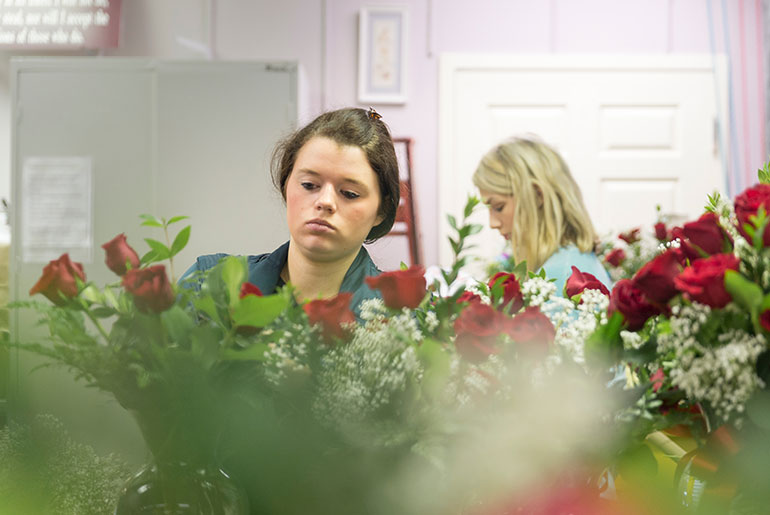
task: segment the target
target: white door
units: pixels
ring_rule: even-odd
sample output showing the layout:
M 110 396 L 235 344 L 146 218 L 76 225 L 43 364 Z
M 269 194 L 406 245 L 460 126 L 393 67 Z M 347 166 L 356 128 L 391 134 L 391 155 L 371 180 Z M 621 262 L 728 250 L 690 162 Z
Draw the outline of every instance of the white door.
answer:
M 694 218 L 701 213 L 710 192 L 724 190 L 716 121 L 725 119 L 725 61 L 720 56 L 715 65 L 711 56 L 569 56 L 507 56 L 443 55 L 440 62 L 439 164 L 440 258 L 442 266 L 450 263 L 452 254 L 446 238 L 450 230 L 444 219 L 447 213 L 458 215 L 469 192 L 475 192 L 471 178 L 481 156 L 498 142 L 512 136 L 533 133 L 562 153 L 580 187 L 592 219 L 600 235 L 641 225 L 651 228 L 656 216 L 655 206 L 659 204 L 663 212 Z M 487 261 L 499 254 L 504 245 L 500 237 L 488 228 L 474 241 L 479 247 L 473 252 Z M 487 213 L 480 209 L 474 216 L 474 220 L 487 226 Z

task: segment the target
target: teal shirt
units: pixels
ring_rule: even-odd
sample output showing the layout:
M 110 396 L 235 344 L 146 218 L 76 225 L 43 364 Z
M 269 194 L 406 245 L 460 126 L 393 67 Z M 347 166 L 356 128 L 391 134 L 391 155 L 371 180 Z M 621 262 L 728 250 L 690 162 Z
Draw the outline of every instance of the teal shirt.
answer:
M 360 323 L 360 304 L 365 300 L 375 298 L 381 298 L 380 292 L 369 288 L 366 284 L 364 279 L 369 276 L 378 276 L 381 272 L 370 258 L 366 249 L 362 247 L 346 273 L 340 288 L 340 292 L 350 292 L 354 294 L 351 303 L 351 308 Z M 265 296 L 274 293 L 281 283 L 280 274 L 288 258 L 289 241 L 271 253 L 247 256 L 249 274 L 248 281 L 257 286 Z M 185 273 L 182 277 L 183 279 L 197 271 L 206 271 L 214 266 L 228 254 L 218 253 L 198 257 L 195 262 Z
M 611 290 L 613 285 L 608 273 L 594 252 L 582 252 L 572 244 L 559 249 L 544 263 L 542 267 L 545 271 L 547 279 L 555 279 L 556 293 L 562 296 L 565 283 L 572 273 L 572 266 L 577 267 L 581 272 L 592 274 L 609 289 Z

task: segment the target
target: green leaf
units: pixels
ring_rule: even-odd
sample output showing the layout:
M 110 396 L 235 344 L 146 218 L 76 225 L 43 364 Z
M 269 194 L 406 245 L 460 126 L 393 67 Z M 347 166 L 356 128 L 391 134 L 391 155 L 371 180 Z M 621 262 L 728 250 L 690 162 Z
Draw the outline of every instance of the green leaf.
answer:
M 223 354 L 223 358 L 231 360 L 246 360 L 263 361 L 265 353 L 270 349 L 266 343 L 258 342 L 242 350 L 228 349 Z
M 159 241 L 145 237 L 145 241 L 150 247 L 155 254 L 158 261 L 170 258 L 170 252 L 167 246 Z
M 456 231 L 457 229 L 457 224 L 456 219 L 453 215 L 449 214 L 448 213 L 447 217 L 450 227 Z
M 472 224 L 468 227 L 470 227 L 469 231 L 469 235 L 473 235 L 478 233 L 482 231 L 483 227 L 482 225 L 478 224 Z
M 92 303 L 104 303 L 104 297 L 99 289 L 92 284 L 90 284 L 81 290 L 79 294 L 80 298 Z
M 229 301 L 229 306 L 234 307 L 238 302 L 241 285 L 245 279 L 246 275 L 245 265 L 241 259 L 235 256 L 227 256 L 222 260 L 221 267 L 221 277 L 227 289 Z
M 168 310 L 164 311 L 161 315 L 161 320 L 165 329 L 169 337 L 172 342 L 184 342 L 188 340 L 188 334 L 197 326 L 191 318 L 180 306 L 174 305 Z
M 405 262 L 401 261 L 399 267 L 401 271 L 407 270 L 409 267 Z
M 237 326 L 265 327 L 278 317 L 289 305 L 289 299 L 282 295 L 275 294 L 262 297 L 254 295 L 249 295 L 240 300 L 234 308 L 232 315 L 233 323 Z
M 464 209 L 464 217 L 467 218 L 471 215 L 477 205 L 479 204 L 480 200 L 478 197 L 473 196 L 469 196 Z
M 770 184 L 770 162 L 767 162 L 762 169 L 758 169 L 758 179 L 760 183 L 765 184 Z
M 188 225 L 179 232 L 175 238 L 172 244 L 170 254 L 172 256 L 174 256 L 180 252 L 187 244 L 189 240 L 191 230 L 191 226 Z
M 90 310 L 94 317 L 99 318 L 107 318 L 116 314 L 116 312 L 113 308 L 107 307 L 98 307 Z
M 735 270 L 728 270 L 725 272 L 724 283 L 726 289 L 736 303 L 745 309 L 750 313 L 756 313 L 763 299 L 763 292 L 760 286 L 751 281 Z
M 417 349 L 417 356 L 423 364 L 425 372 L 422 381 L 423 392 L 430 398 L 438 398 L 443 390 L 450 376 L 450 358 L 448 354 L 440 343 L 432 339 L 425 339 Z
M 146 226 L 159 227 L 163 227 L 162 221 L 156 217 L 150 214 L 140 214 L 139 216 L 144 222 L 140 225 Z
M 140 265 L 144 265 L 162 260 L 163 259 L 158 259 L 157 254 L 154 250 L 150 250 L 140 258 Z
M 600 369 L 604 369 L 616 363 L 620 357 L 623 347 L 622 339 L 620 333 L 624 325 L 624 318 L 620 312 L 614 312 L 606 324 L 599 327 L 588 337 L 585 346 L 585 355 L 587 363 Z
M 210 296 L 203 296 L 205 297 L 200 297 L 193 300 L 193 304 L 195 308 L 204 313 L 216 322 L 222 325 L 222 321 L 219 315 L 214 299 Z
M 174 216 L 176 217 L 172 217 L 167 223 L 167 225 L 170 225 L 174 223 L 182 220 L 189 219 L 189 216 Z

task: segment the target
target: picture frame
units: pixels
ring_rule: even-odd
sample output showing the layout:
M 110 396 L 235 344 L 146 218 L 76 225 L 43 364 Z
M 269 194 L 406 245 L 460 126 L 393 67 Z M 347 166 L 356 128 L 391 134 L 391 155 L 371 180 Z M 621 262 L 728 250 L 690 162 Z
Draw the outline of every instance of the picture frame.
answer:
M 365 6 L 360 9 L 359 22 L 358 90 L 358 101 L 363 104 L 401 104 L 406 103 L 408 11 L 407 6 Z

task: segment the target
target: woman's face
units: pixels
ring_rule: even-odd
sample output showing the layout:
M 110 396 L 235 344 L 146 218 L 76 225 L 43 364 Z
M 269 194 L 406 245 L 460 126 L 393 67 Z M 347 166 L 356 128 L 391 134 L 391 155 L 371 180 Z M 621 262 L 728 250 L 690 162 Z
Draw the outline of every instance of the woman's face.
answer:
M 483 203 L 489 208 L 489 224 L 490 228 L 498 230 L 505 239 L 510 241 L 512 229 L 515 204 L 513 195 L 506 195 L 481 189 L 479 190 Z
M 380 202 L 380 190 L 376 174 L 370 166 L 363 150 L 359 147 L 340 145 L 327 137 L 312 137 L 299 151 L 293 168 L 286 183 L 287 218 L 292 244 L 298 246 L 300 251 L 311 259 L 328 262 L 348 257 L 359 249 L 372 227 L 380 223 L 384 217 L 379 214 Z

